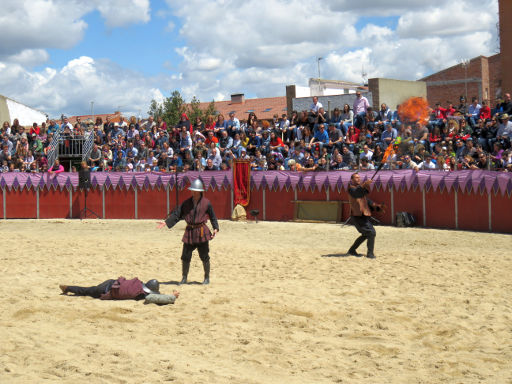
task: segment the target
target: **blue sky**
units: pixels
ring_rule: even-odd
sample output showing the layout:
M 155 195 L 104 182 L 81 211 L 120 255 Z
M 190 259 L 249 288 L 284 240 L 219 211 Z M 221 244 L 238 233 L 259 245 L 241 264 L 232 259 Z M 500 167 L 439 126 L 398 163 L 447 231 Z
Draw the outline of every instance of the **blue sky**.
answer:
M 172 32 L 165 30 L 170 20 L 178 26 L 179 19 L 175 18 L 158 16 L 158 11 L 166 8 L 161 2 L 154 2 L 152 6 L 151 11 L 152 15 L 150 23 L 128 25 L 118 28 L 108 28 L 98 11 L 93 11 L 83 17 L 88 26 L 86 32 L 85 38 L 69 49 L 49 49 L 50 61 L 35 68 L 40 70 L 49 65 L 56 67 L 62 67 L 74 58 L 86 55 L 95 59 L 107 58 L 127 68 L 135 70 L 149 76 L 153 76 L 168 70 L 170 66 L 165 63 L 177 63 L 181 57 L 172 49 L 185 43 L 174 30 Z M 161 7 L 152 7 L 157 5 Z
M 233 93 L 245 93 L 247 97 L 283 96 L 288 84 L 307 85 L 308 79 L 317 75 L 317 57 L 321 57 L 322 78 L 362 82 L 361 67 L 368 73 L 368 78 L 379 77 L 414 80 L 457 63 L 464 58 L 495 54 L 496 47 L 497 0 L 429 0 L 392 0 L 384 2 L 379 0 L 320 0 L 313 2 L 306 0 L 191 0 L 184 2 L 173 0 L 89 0 L 2 0 L 3 13 L 0 17 L 0 87 L 2 94 L 55 116 L 65 113 L 70 115 L 90 113 L 90 102 L 94 101 L 96 113 L 110 113 L 119 107 L 126 114 L 145 114 L 152 99 L 161 100 L 177 88 L 187 101 L 196 95 L 201 101 L 226 100 Z

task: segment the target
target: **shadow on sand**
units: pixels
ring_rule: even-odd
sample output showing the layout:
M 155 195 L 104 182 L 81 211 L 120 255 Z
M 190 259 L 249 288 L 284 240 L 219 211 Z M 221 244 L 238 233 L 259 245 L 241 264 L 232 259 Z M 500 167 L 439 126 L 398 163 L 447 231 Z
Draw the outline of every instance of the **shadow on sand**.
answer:
M 347 253 L 337 253 L 333 254 L 329 254 L 323 255 L 320 257 L 350 257 L 352 256 Z M 353 257 L 355 257 L 354 255 Z
M 166 282 L 160 282 L 160 284 L 165 285 L 180 285 L 180 282 L 178 281 L 168 281 Z M 202 282 L 194 281 L 190 281 L 183 285 L 203 285 Z

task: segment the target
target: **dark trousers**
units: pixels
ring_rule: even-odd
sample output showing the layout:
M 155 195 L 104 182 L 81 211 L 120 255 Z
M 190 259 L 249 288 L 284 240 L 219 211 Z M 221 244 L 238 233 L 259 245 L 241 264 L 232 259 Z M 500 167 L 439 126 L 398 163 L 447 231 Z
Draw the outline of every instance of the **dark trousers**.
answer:
M 356 240 L 352 246 L 352 249 L 355 251 L 359 245 L 361 245 L 366 239 L 367 241 L 368 253 L 373 254 L 375 241 L 376 232 L 371 222 L 371 218 L 367 216 L 352 216 L 352 219 L 351 219 L 359 233 L 362 235 L 358 238 Z
M 72 293 L 79 296 L 90 296 L 94 298 L 99 298 L 103 294 L 109 291 L 113 284 L 117 280 L 109 279 L 98 285 L 90 287 L 70 286 L 67 287 L 67 292 Z
M 203 263 L 210 261 L 209 254 L 209 242 L 204 242 L 202 243 L 194 244 L 190 244 L 184 243 L 182 253 L 181 260 L 185 262 L 190 263 L 192 255 L 192 252 L 196 249 L 198 250 L 199 256 Z
M 366 216 L 352 216 L 352 221 L 354 224 L 359 233 L 366 237 L 372 236 L 376 236 L 376 232 L 371 221 L 370 217 Z

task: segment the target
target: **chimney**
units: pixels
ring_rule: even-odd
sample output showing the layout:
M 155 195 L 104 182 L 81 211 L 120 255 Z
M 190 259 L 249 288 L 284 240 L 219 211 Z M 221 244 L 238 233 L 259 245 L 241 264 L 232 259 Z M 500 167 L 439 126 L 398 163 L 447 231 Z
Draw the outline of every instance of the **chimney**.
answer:
M 231 97 L 231 104 L 244 104 L 245 102 L 245 95 L 243 94 L 232 94 Z

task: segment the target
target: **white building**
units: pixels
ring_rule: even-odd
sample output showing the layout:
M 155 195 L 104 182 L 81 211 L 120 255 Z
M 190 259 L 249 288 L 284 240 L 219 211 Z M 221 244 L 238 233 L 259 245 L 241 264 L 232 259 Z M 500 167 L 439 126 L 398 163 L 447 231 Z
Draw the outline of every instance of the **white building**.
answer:
M 0 124 L 7 120 L 11 125 L 13 122 L 13 120 L 17 118 L 21 126 L 31 126 L 35 122 L 39 125 L 43 122 L 45 122 L 47 118 L 46 114 L 38 110 L 32 108 L 7 97 L 0 95 Z

